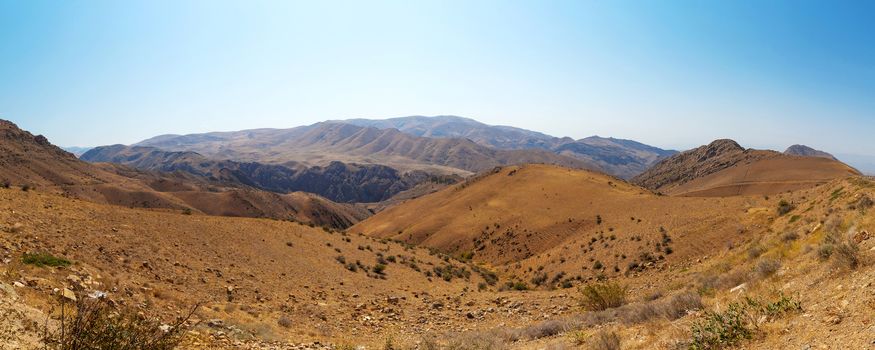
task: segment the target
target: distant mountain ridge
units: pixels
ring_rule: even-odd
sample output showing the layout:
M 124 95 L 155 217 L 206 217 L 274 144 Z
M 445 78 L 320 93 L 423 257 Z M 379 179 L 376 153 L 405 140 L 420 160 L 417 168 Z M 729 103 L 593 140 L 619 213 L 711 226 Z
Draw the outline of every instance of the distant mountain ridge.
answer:
M 442 138 L 461 137 L 469 139 L 479 144 L 500 149 L 516 150 L 525 149 L 541 149 L 589 162 L 598 166 L 602 171 L 615 176 L 628 179 L 642 172 L 660 160 L 678 152 L 673 150 L 665 150 L 630 140 L 593 136 L 578 140 L 567 137 L 555 137 L 542 133 L 514 127 L 488 125 L 472 119 L 455 116 L 413 116 L 380 120 L 362 119 L 336 120 L 331 122 L 344 123 L 385 129 L 392 128 L 417 136 Z
M 622 178 L 629 178 L 643 171 L 656 162 L 678 152 L 671 150 L 664 150 L 634 141 L 594 136 L 579 140 L 555 137 L 538 132 L 507 126 L 491 126 L 472 119 L 453 116 L 414 116 L 379 120 L 365 119 L 334 120 L 288 129 L 263 129 L 184 135 L 161 135 L 135 144 L 176 151 L 195 151 L 208 157 L 267 163 L 280 163 L 296 161 L 312 165 L 323 165 L 330 160 L 368 164 L 382 164 L 403 170 L 420 169 L 464 174 L 487 170 L 493 167 L 527 163 L 545 163 L 601 171 Z
M 438 179 L 422 171 L 413 171 L 401 173 L 394 169 L 383 165 L 366 165 L 350 164 L 334 161 L 325 166 L 314 166 L 310 167 L 295 163 L 277 164 L 263 164 L 255 162 L 239 162 L 228 160 L 212 160 L 192 151 L 164 151 L 154 147 L 114 145 L 97 147 L 84 154 L 81 159 L 91 162 L 104 162 L 121 164 L 144 170 L 167 172 L 184 172 L 227 183 L 241 184 L 269 191 L 283 193 L 301 191 L 317 194 L 338 202 L 377 202 L 385 200 L 400 192 L 410 189 L 422 182 L 434 180 L 453 183 L 460 178 L 445 177 Z
M 171 151 L 193 151 L 210 158 L 270 164 L 283 164 L 291 161 L 311 165 L 326 165 L 332 161 L 349 163 L 386 165 L 403 171 L 424 170 L 433 173 L 471 174 L 500 166 L 528 163 L 545 163 L 584 169 L 601 169 L 598 165 L 587 161 L 561 155 L 541 149 L 505 150 L 485 146 L 464 138 L 441 138 L 419 137 L 393 129 L 382 129 L 335 122 L 322 122 L 316 124 L 288 129 L 260 129 L 229 132 L 183 135 L 164 135 L 139 142 L 135 146 L 149 146 Z

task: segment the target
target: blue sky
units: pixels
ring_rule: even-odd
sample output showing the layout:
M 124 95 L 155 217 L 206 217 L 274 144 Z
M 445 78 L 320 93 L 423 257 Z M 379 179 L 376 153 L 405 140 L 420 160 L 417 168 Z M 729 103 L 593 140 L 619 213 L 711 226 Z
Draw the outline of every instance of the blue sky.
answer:
M 329 119 L 451 114 L 576 138 L 595 135 L 629 138 L 662 147 L 684 149 L 720 138 L 733 138 L 748 147 L 781 149 L 798 142 L 836 153 L 875 154 L 875 1 L 842 1 L 498 1 L 14 1 L 0 0 L 0 115 L 63 146 L 132 143 L 154 135 L 268 127 L 291 127 Z

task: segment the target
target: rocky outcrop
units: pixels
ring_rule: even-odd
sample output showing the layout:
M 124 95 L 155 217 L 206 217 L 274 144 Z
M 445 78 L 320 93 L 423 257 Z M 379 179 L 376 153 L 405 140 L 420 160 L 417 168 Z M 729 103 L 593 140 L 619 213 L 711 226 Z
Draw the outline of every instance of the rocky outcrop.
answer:
M 779 154 L 772 151 L 763 151 L 743 148 L 735 141 L 728 139 L 720 139 L 700 147 L 674 155 L 661 161 L 643 173 L 632 178 L 631 182 L 652 190 L 658 191 L 668 187 L 680 185 L 695 179 L 715 173 L 733 166 L 739 163 L 761 159 Z

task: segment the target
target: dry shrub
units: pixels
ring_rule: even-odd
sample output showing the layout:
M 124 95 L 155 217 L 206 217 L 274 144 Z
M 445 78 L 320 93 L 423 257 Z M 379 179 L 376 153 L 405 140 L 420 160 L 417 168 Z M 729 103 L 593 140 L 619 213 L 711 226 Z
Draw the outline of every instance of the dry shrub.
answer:
M 580 288 L 580 305 L 587 310 L 594 311 L 604 310 L 621 306 L 626 303 L 626 297 L 627 289 L 616 283 L 597 283 L 590 284 Z
M 703 306 L 701 298 L 699 294 L 692 292 L 684 292 L 682 293 L 673 295 L 673 296 L 663 302 L 661 309 L 663 315 L 669 319 L 674 320 L 684 316 L 690 311 L 701 309 Z
M 783 234 L 781 238 L 783 242 L 791 242 L 797 240 L 799 237 L 798 233 L 794 231 L 788 231 Z
M 631 324 L 644 323 L 656 318 L 664 318 L 670 320 L 674 320 L 685 316 L 689 311 L 701 309 L 703 306 L 701 298 L 697 293 L 689 292 L 682 292 L 660 300 L 631 304 L 624 306 L 618 310 L 618 316 L 624 323 Z
M 293 324 L 291 319 L 284 315 L 283 315 L 279 317 L 277 322 L 281 327 L 286 328 L 290 328 Z
M 594 350 L 619 350 L 621 342 L 620 336 L 616 333 L 611 331 L 601 331 L 593 336 L 591 342 L 590 340 L 589 349 Z
M 698 278 L 699 288 L 700 291 L 705 291 L 717 289 L 729 289 L 746 282 L 750 279 L 749 273 L 741 269 L 736 269 L 719 275 L 712 273 L 708 273 L 700 274 Z
M 763 279 L 767 278 L 774 274 L 780 269 L 781 265 L 780 261 L 775 259 L 761 259 L 754 268 L 754 273 L 758 278 Z
M 759 246 L 752 246 L 748 251 L 748 257 L 751 259 L 755 259 L 759 257 L 763 252 L 763 248 Z
M 859 265 L 859 255 L 858 257 L 859 248 L 857 244 L 852 241 L 846 241 L 835 246 L 834 251 L 832 255 L 834 263 L 837 267 L 851 269 L 856 269 Z
M 506 336 L 503 330 L 490 330 L 492 331 L 473 332 L 469 332 L 450 337 L 447 342 L 446 346 L 442 347 L 436 344 L 432 343 L 434 349 L 440 348 L 450 350 L 501 350 L 507 348 Z
M 834 250 L 834 245 L 830 244 L 826 243 L 828 244 L 823 244 L 819 246 L 817 251 L 818 253 L 818 257 L 822 260 L 827 260 L 831 257 Z
M 61 305 L 60 329 L 56 333 L 46 332 L 44 341 L 50 349 L 63 350 L 98 349 L 131 350 L 166 350 L 178 348 L 190 326 L 186 324 L 198 307 L 196 306 L 184 317 L 179 318 L 171 325 L 163 326 L 158 322 L 140 316 L 133 310 L 116 310 L 104 299 L 79 298 L 74 306 L 74 310 L 67 310 L 66 304 Z
M 528 327 L 526 327 L 520 330 L 519 335 L 527 339 L 538 339 L 555 335 L 567 330 L 570 327 L 567 323 L 560 320 L 547 320 Z

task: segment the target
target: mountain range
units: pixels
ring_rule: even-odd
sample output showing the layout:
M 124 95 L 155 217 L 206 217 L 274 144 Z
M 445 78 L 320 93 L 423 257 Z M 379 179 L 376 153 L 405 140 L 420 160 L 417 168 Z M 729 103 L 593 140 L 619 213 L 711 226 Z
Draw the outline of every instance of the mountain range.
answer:
M 386 165 L 402 170 L 420 169 L 432 172 L 470 174 L 499 166 L 529 163 L 542 163 L 602 171 L 618 177 L 631 178 L 659 160 L 676 153 L 628 140 L 594 137 L 577 140 L 554 137 L 540 133 L 512 127 L 487 125 L 471 119 L 451 116 L 433 117 L 408 117 L 383 120 L 356 119 L 324 122 L 290 129 L 264 129 L 184 135 L 162 135 L 139 142 L 137 146 L 149 146 L 172 151 L 193 151 L 208 157 L 267 163 L 282 163 L 293 161 L 313 165 L 323 165 L 332 160 L 348 162 Z

